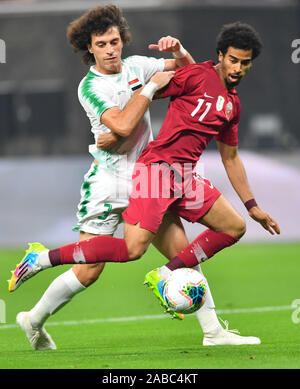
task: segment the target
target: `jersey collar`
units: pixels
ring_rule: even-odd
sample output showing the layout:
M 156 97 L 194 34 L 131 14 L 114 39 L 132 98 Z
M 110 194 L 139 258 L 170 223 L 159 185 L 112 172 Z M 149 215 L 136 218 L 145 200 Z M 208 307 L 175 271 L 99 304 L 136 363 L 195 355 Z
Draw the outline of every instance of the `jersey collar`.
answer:
M 209 66 L 214 72 L 223 88 L 226 92 L 226 93 L 230 94 L 237 95 L 237 92 L 235 88 L 228 90 L 223 84 L 215 68 L 216 64 L 211 60 L 207 61 L 207 62 Z

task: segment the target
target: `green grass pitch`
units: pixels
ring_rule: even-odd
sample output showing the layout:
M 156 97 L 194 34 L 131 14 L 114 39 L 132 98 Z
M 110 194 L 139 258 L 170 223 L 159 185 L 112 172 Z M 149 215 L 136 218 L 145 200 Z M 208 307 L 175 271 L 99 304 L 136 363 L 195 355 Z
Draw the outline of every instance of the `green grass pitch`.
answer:
M 57 350 L 37 352 L 31 348 L 24 334 L 15 324 L 15 317 L 19 311 L 28 310 L 36 303 L 51 281 L 68 268 L 67 266 L 50 269 L 39 274 L 13 293 L 9 294 L 6 281 L 10 276 L 10 271 L 23 255 L 23 250 L 0 250 L 0 297 L 6 308 L 6 323 L 0 324 L 0 369 L 188 369 L 300 369 L 300 314 L 290 307 L 293 301 L 300 299 L 299 276 L 300 243 L 276 244 L 239 244 L 223 251 L 202 265 L 212 291 L 219 316 L 229 321 L 231 328 L 238 328 L 242 335 L 252 335 L 261 337 L 262 345 L 202 347 L 203 335 L 195 315 L 187 315 L 183 322 L 172 320 L 162 313 L 161 308 L 152 294 L 143 284 L 144 275 L 148 271 L 166 262 L 154 248 L 150 248 L 140 261 L 124 264 L 108 264 L 99 280 L 48 320 L 46 327 L 57 345 Z

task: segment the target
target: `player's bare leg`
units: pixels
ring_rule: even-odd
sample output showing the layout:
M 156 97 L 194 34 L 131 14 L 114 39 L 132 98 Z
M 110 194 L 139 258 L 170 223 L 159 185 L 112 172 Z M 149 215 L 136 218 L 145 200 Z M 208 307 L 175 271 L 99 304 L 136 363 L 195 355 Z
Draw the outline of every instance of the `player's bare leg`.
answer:
M 158 250 L 162 254 L 168 259 L 172 258 L 179 252 L 183 249 L 188 246 L 189 242 L 187 237 L 182 223 L 180 218 L 171 212 L 167 212 L 164 216 L 163 220 L 155 237 L 153 238 L 152 243 Z
M 25 333 L 32 347 L 37 350 L 41 350 L 56 349 L 56 346 L 51 337 L 44 328 L 44 324 L 50 315 L 54 314 L 69 302 L 77 294 L 96 281 L 103 270 L 105 263 L 98 263 L 96 264 L 87 264 L 75 265 L 70 269 L 55 279 L 50 285 L 36 305 L 28 312 L 20 312 L 17 316 L 17 322 Z M 96 235 L 80 232 L 80 241 L 88 239 Z
M 200 221 L 200 223 L 208 227 L 212 230 L 216 232 L 220 231 L 234 237 L 234 238 L 239 239 L 243 236 L 246 230 L 245 220 L 240 216 L 224 196 L 220 196 L 208 212 Z M 227 345 L 259 344 L 261 343 L 259 338 L 251 336 L 240 336 L 236 330 L 228 330 L 228 321 L 224 321 L 225 329 L 221 328 L 210 330 L 209 321 L 207 324 L 207 329 L 204 332 L 203 346 Z M 205 314 L 205 310 L 207 310 L 207 306 L 204 305 L 199 311 L 200 315 Z
M 150 231 L 140 227 L 140 222 L 135 225 L 124 222 L 124 238 L 127 246 L 129 259 L 134 260 L 140 258 L 144 254 L 151 243 L 155 235 Z
M 210 209 L 208 211 L 198 222 L 208 227 L 208 229 L 204 231 L 183 250 L 175 257 L 165 265 L 171 270 L 182 267 L 193 267 L 209 259 L 219 251 L 236 243 L 242 237 L 246 230 L 245 220 L 238 214 L 227 200 L 221 195 L 217 199 Z
M 80 283 L 84 286 L 87 287 L 94 283 L 98 278 L 104 269 L 105 263 L 103 262 L 104 263 L 84 264 L 77 264 L 72 267 L 72 270 Z M 81 241 L 86 240 L 95 236 L 97 235 L 90 234 L 82 231 L 81 230 L 79 241 Z
M 225 197 L 222 194 L 216 201 L 206 214 L 198 221 L 205 226 L 216 232 L 222 232 L 228 234 L 236 239 L 240 239 L 244 235 L 246 231 L 246 224 L 244 220 Z
M 167 258 L 170 259 L 174 257 L 182 250 L 189 245 L 189 242 L 182 223 L 179 217 L 170 212 L 167 212 L 164 217 L 163 222 L 160 227 L 157 234 L 152 241 L 153 245 Z M 216 332 L 217 329 L 222 328 L 216 314 L 214 301 L 207 281 L 207 293 L 204 305 L 201 309 L 196 312 L 196 316 L 203 331 L 203 333 Z M 171 272 L 165 265 L 159 269 L 160 274 L 165 278 L 169 276 Z M 193 268 L 204 276 L 204 275 L 199 264 Z
M 204 305 L 195 313 L 204 334 L 203 343 L 205 345 L 236 345 L 249 344 L 249 342 L 260 343 L 258 338 L 240 336 L 228 330 L 228 322 L 224 321 L 226 327 L 224 330 L 220 323 L 215 310 L 215 305 L 208 283 L 207 284 L 207 293 Z M 184 228 L 179 217 L 171 213 L 167 213 L 164 217 L 163 222 L 157 234 L 153 240 L 153 245 L 169 259 L 175 256 L 189 244 L 188 240 L 185 233 Z M 165 266 L 159 269 L 164 273 L 165 277 L 168 277 L 170 270 Z M 200 265 L 193 267 L 203 275 Z M 227 206 L 231 209 L 231 205 L 228 202 Z M 218 204 L 224 204 L 221 199 Z M 213 214 L 213 219 L 217 216 Z
M 229 243 L 237 241 L 245 232 L 245 223 L 242 217 L 238 214 L 227 200 L 221 195 L 213 206 L 199 222 L 208 227 L 216 236 L 211 237 L 208 233 L 204 238 L 210 240 L 214 243 L 214 239 L 220 239 L 217 232 L 220 232 L 221 239 L 228 239 Z M 197 317 L 203 329 L 204 333 L 203 345 L 231 345 L 254 344 L 259 344 L 261 339 L 254 337 L 248 337 L 240 336 L 228 329 L 228 323 L 224 321 L 226 329 L 221 326 L 216 316 L 214 302 L 209 291 L 207 301 L 197 313 Z M 188 245 L 185 249 L 179 252 L 178 256 L 173 257 L 171 261 L 165 266 L 172 271 L 172 263 L 180 267 L 184 266 L 184 263 L 180 261 L 180 256 L 188 257 L 188 260 L 194 260 L 194 267 L 200 258 L 199 253 L 196 258 L 194 251 L 194 246 Z M 222 249 L 222 242 L 216 242 L 219 246 L 218 249 Z M 165 276 L 167 278 L 167 272 L 165 271 Z M 205 254 L 202 249 L 199 251 Z M 199 272 L 201 270 L 199 265 Z

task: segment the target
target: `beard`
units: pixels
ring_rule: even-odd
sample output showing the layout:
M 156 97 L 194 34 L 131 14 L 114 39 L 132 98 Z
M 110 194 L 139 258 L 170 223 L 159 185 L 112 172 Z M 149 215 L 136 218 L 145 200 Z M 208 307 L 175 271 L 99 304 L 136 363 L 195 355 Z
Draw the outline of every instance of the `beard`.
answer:
M 237 86 L 237 84 L 238 86 L 240 82 L 242 78 L 243 77 L 239 77 L 236 81 L 232 82 L 233 81 L 228 80 L 228 78 L 225 78 L 225 81 L 227 89 L 231 89 Z

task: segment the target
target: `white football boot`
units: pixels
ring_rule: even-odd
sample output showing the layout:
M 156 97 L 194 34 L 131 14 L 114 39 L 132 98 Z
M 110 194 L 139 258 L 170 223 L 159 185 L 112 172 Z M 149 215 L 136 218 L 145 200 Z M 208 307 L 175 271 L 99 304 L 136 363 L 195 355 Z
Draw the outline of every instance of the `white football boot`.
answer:
M 39 328 L 33 328 L 30 322 L 29 312 L 19 312 L 16 318 L 17 323 L 25 333 L 29 341 L 31 346 L 36 350 L 53 350 L 57 348 L 54 342 L 51 337 L 44 328 L 45 327 Z
M 227 320 L 224 321 L 220 319 L 224 324 L 226 328 L 221 328 L 216 331 L 217 332 L 204 334 L 203 342 L 203 346 L 208 346 L 241 345 L 245 345 L 260 344 L 261 340 L 257 337 L 251 336 L 243 336 L 239 335 L 239 330 L 229 330 L 228 328 L 229 324 Z

